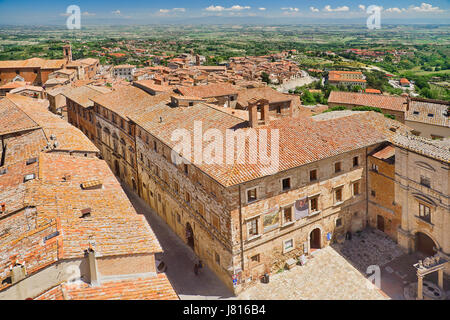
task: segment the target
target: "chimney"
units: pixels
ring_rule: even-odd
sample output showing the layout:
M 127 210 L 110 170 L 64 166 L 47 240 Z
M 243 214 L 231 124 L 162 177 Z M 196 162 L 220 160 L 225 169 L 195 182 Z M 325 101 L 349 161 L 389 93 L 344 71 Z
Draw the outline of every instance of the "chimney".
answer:
M 0 210 L 1 213 L 5 213 L 6 211 L 6 203 L 2 203 L 0 204 L 1 208 L 1 212 Z
M 255 128 L 258 126 L 258 119 L 257 108 L 257 104 L 255 103 L 250 103 L 250 101 L 248 105 L 249 117 L 249 123 L 250 127 Z
M 98 270 L 95 252 L 90 246 L 89 248 L 85 251 L 88 257 L 89 268 L 90 274 L 90 282 L 91 286 L 96 286 L 100 285 Z
M 269 121 L 269 102 L 267 100 L 263 100 L 262 102 L 263 104 L 261 110 L 261 119 L 263 120 L 263 124 L 267 124 Z

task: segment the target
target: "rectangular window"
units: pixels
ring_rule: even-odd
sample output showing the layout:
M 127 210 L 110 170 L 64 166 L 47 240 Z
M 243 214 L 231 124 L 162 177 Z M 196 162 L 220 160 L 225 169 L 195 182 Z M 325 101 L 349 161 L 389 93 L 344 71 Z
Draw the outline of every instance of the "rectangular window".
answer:
M 319 211 L 318 206 L 318 196 L 310 198 L 310 206 L 311 212 L 314 212 Z
M 185 201 L 188 203 L 192 202 L 191 201 L 191 196 L 189 192 L 186 192 L 185 195 Z
M 284 251 L 285 253 L 292 250 L 294 247 L 294 243 L 293 239 L 288 239 L 290 240 L 285 240 L 284 243 Z
M 247 202 L 255 201 L 257 198 L 256 188 L 251 189 L 247 190 Z
M 335 173 L 337 173 L 341 171 L 341 162 L 337 162 L 336 164 L 335 162 L 334 169 Z
M 291 182 L 290 178 L 286 178 L 282 180 L 282 189 L 283 191 L 288 190 L 291 188 Z
M 419 203 L 419 217 L 424 220 L 428 222 L 431 222 L 431 212 L 430 207 L 427 206 L 421 203 Z
M 197 210 L 200 215 L 204 217 L 204 207 L 202 203 L 198 202 L 197 205 Z
M 220 220 L 218 216 L 216 214 L 212 213 L 211 216 L 212 214 L 212 223 L 214 227 L 218 230 L 220 230 Z
M 342 194 L 343 188 L 341 187 L 336 189 L 335 190 L 335 203 L 343 202 L 342 201 Z
M 283 224 L 289 223 L 293 221 L 292 212 L 292 206 L 291 206 L 283 209 Z
M 184 164 L 184 172 L 187 176 L 188 174 L 189 171 L 188 170 L 188 165 L 186 164 Z
M 153 150 L 156 152 L 158 152 L 157 147 L 157 142 L 155 141 L 153 141 Z
M 255 218 L 247 222 L 248 233 L 249 237 L 255 236 L 258 235 L 258 218 Z
M 336 221 L 336 227 L 338 227 L 342 226 L 342 218 L 338 218 Z
M 258 254 L 253 256 L 252 256 L 250 260 L 251 260 L 252 263 L 259 263 L 260 261 L 260 255 Z
M 314 181 L 317 180 L 317 169 L 313 169 L 315 170 L 311 170 L 310 173 L 310 181 Z
M 371 190 L 371 196 L 376 197 L 376 193 L 375 190 Z
M 178 194 L 179 192 L 179 184 L 175 181 L 174 180 L 173 186 L 175 193 Z
M 359 186 L 360 188 L 359 182 L 355 182 L 354 184 L 353 182 L 353 195 L 355 195 L 355 196 L 360 194 L 360 190 Z
M 353 167 L 357 167 L 359 164 L 359 160 L 358 156 L 354 156 L 356 157 L 353 157 Z
M 422 176 L 420 178 L 420 184 L 429 188 L 430 188 L 431 183 L 430 178 Z
M 215 253 L 215 261 L 219 266 L 220 264 L 220 256 L 216 251 Z
M 372 167 L 372 171 L 378 172 L 378 166 L 376 164 L 372 164 L 371 169 Z

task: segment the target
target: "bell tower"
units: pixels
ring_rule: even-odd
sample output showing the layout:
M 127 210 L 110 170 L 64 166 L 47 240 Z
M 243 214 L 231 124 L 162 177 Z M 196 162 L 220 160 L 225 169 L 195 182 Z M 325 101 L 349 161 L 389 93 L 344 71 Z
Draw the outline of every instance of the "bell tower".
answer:
M 65 63 L 73 61 L 72 60 L 71 44 L 67 44 L 63 46 L 63 54 L 64 58 L 66 61 L 67 62 Z

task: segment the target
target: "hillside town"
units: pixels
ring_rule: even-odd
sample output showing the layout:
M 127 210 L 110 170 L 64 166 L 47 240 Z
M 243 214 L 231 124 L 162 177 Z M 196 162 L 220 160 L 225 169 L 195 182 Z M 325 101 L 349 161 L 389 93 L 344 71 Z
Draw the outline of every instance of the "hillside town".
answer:
M 296 49 L 260 56 L 236 56 L 216 65 L 205 65 L 209 58 L 192 51 L 174 56 L 135 51 L 146 59 L 145 67 L 127 63 L 101 64 L 101 56 L 121 58 L 120 48 L 104 48 L 93 52 L 100 57 L 73 59 L 72 44 L 63 43 L 63 59 L 0 60 L 0 262 L 0 299 L 73 300 L 127 299 L 174 300 L 208 296 L 208 288 L 214 287 L 210 296 L 237 299 L 357 299 L 444 300 L 450 298 L 450 101 L 417 96 L 412 79 L 387 77 L 402 94 L 392 94 L 372 87 L 363 70 L 319 70 L 299 64 Z M 381 62 L 388 55 L 399 59 L 411 53 L 403 50 L 384 52 L 350 48 L 345 53 Z M 366 270 L 374 264 L 382 268 L 381 288 L 370 283 Z M 304 286 L 298 278 L 319 277 L 328 274 L 331 280 Z M 187 279 L 203 279 L 191 287 Z M 317 87 L 303 87 L 317 82 Z

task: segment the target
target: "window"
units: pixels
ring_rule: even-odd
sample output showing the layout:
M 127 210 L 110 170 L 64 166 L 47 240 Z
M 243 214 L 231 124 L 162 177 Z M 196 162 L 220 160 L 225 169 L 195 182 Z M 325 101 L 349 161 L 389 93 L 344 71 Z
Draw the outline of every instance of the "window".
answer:
M 283 191 L 288 190 L 292 187 L 291 186 L 290 178 L 286 178 L 282 180 L 282 189 Z
M 158 177 L 160 177 L 160 173 L 159 168 L 158 166 L 155 166 L 155 175 Z
M 342 226 L 342 218 L 338 218 L 337 220 L 336 218 L 336 227 L 338 227 Z
M 189 192 L 186 192 L 185 195 L 185 201 L 188 203 L 192 202 L 191 201 L 191 196 Z
M 281 106 L 277 106 L 277 114 L 281 114 Z
M 335 190 L 335 203 L 343 202 L 342 201 L 342 194 L 343 188 L 341 187 L 336 189 Z
M 353 185 L 353 195 L 355 196 L 360 194 L 360 183 L 358 182 L 354 182 Z
M 120 122 L 120 126 L 123 130 L 124 126 L 124 121 L 122 118 Z
M 214 227 L 218 230 L 220 230 L 220 220 L 218 216 L 216 214 L 212 213 L 211 216 L 212 214 L 212 223 Z
M 294 247 L 294 243 L 293 239 L 288 239 L 290 240 L 285 240 L 283 243 L 284 249 L 284 253 L 291 251 Z
M 430 188 L 431 183 L 430 178 L 422 176 L 420 178 L 420 184 L 429 188 Z
M 258 254 L 255 255 L 250 258 L 250 259 L 252 263 L 259 263 L 260 261 L 260 255 Z
M 318 196 L 310 198 L 310 206 L 311 212 L 314 212 L 319 211 L 318 206 Z
M 377 172 L 378 172 L 378 166 L 377 165 L 372 163 L 371 167 L 372 171 Z
M 188 165 L 186 164 L 184 164 L 184 172 L 187 176 L 189 171 L 188 169 Z
M 314 181 L 317 180 L 317 169 L 313 169 L 315 170 L 311 170 L 310 173 L 310 181 Z
M 220 264 L 220 256 L 216 251 L 215 253 L 215 261 L 219 266 Z
M 177 218 L 177 222 L 180 223 L 181 223 L 181 218 L 179 214 L 178 213 L 176 214 Z
M 357 167 L 359 164 L 359 160 L 358 156 L 354 156 L 356 157 L 353 157 L 353 167 Z
M 283 209 L 283 224 L 285 224 L 289 223 L 293 221 L 292 212 L 292 206 L 291 206 Z
M 202 203 L 198 202 L 197 207 L 197 211 L 200 215 L 204 217 L 205 212 L 204 211 L 204 207 Z
M 258 218 L 255 218 L 247 222 L 247 226 L 248 232 L 249 237 L 257 236 L 258 234 Z
M 371 196 L 376 197 L 376 193 L 375 190 L 371 190 Z
M 335 173 L 337 173 L 341 171 L 341 162 L 336 162 L 334 165 Z
M 158 152 L 157 147 L 157 142 L 155 141 L 153 141 L 153 150 L 156 152 Z
M 179 192 L 179 184 L 175 181 L 174 180 L 173 186 L 175 193 L 178 194 Z
M 431 212 L 430 207 L 427 206 L 421 203 L 419 203 L 419 217 L 424 220 L 428 222 L 431 222 Z
M 256 188 L 252 188 L 252 189 L 247 190 L 247 202 L 255 201 L 257 198 Z

